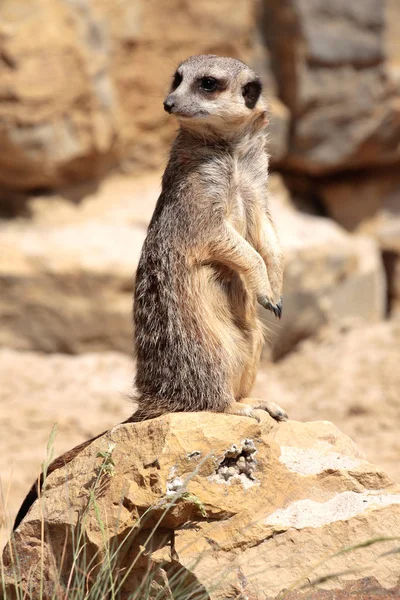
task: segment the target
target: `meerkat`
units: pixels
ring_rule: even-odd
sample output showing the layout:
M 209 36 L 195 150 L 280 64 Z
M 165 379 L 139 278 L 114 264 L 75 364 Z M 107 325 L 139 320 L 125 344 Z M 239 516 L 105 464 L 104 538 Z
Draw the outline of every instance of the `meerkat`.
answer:
M 268 156 L 266 150 L 267 111 L 259 78 L 248 66 L 239 60 L 211 55 L 192 56 L 179 66 L 174 76 L 170 92 L 164 102 L 165 110 L 177 117 L 180 126 L 162 181 L 162 188 L 143 248 L 137 271 L 134 298 L 134 342 L 137 365 L 135 382 L 138 410 L 123 423 L 129 423 L 173 411 L 212 411 L 257 418 L 256 409 L 263 409 L 278 421 L 287 419 L 285 411 L 272 401 L 249 398 L 259 362 L 263 340 L 263 329 L 257 314 L 258 303 L 280 317 L 282 310 L 283 257 L 268 207 Z M 103 432 L 54 460 L 48 468 L 47 475 L 67 464 Z M 20 508 L 14 524 L 15 530 L 37 498 L 43 481 L 42 477 L 32 487 Z
M 170 91 L 164 102 L 164 109 L 178 119 L 179 127 L 162 180 L 162 189 L 149 227 L 137 270 L 134 299 L 134 342 L 137 366 L 135 382 L 138 415 L 151 416 L 177 411 L 210 411 L 257 417 L 254 409 L 264 409 L 277 420 L 287 419 L 285 411 L 272 401 L 249 398 L 259 363 L 263 341 L 263 327 L 257 315 L 257 304 L 262 305 L 280 318 L 282 306 L 283 255 L 268 207 L 268 155 L 266 149 L 267 110 L 259 77 L 244 63 L 236 59 L 211 55 L 197 55 L 181 63 L 174 74 Z

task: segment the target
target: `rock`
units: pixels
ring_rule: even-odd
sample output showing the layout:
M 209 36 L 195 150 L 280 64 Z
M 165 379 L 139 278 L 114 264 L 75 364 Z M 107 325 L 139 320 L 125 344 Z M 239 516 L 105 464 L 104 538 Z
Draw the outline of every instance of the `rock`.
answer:
M 344 227 L 349 230 L 370 235 L 376 239 L 382 252 L 385 264 L 388 281 L 389 302 L 391 313 L 400 314 L 400 176 L 397 169 L 369 174 L 348 176 L 339 182 L 331 181 L 321 186 L 321 194 L 325 205 L 330 215 Z
M 259 28 L 255 28 L 253 36 L 253 44 L 250 64 L 261 79 L 263 84 L 263 93 L 267 100 L 269 113 L 269 138 L 268 153 L 269 151 L 272 166 L 279 165 L 287 155 L 289 143 L 291 115 L 289 110 L 278 97 L 278 89 L 271 62 L 271 57 L 265 45 L 265 41 Z
M 271 108 L 271 151 L 274 164 L 316 174 L 351 168 L 392 163 L 399 160 L 400 78 L 398 74 L 397 0 L 389 0 L 386 11 L 381 0 L 367 0 L 361 8 L 338 1 L 327 6 L 325 1 L 287 0 L 280 2 L 262 0 L 264 15 L 259 15 L 252 1 L 221 0 L 217 3 L 173 0 L 167 5 L 120 0 L 117 4 L 96 0 L 63 1 L 29 0 L 15 5 L 15 0 L 3 0 L 0 9 L 0 183 L 8 202 L 20 206 L 19 193 L 44 188 L 56 188 L 98 178 L 115 165 L 137 172 L 162 166 L 168 144 L 177 125 L 163 113 L 162 102 L 174 66 L 184 57 L 194 53 L 213 53 L 236 56 L 253 64 L 262 73 Z
M 52 426 L 58 424 L 54 447 L 56 455 L 96 435 L 116 423 L 124 420 L 132 413 L 134 406 L 126 398 L 131 389 L 134 365 L 130 358 L 124 354 L 108 353 L 84 354 L 79 356 L 47 355 L 2 349 L 0 353 L 0 472 L 1 484 L 7 498 L 5 522 L 11 524 L 28 489 L 40 470 Z M 397 400 L 400 387 L 400 372 L 397 367 L 400 343 L 400 323 L 390 321 L 356 329 L 319 333 L 317 338 L 299 344 L 294 351 L 277 363 L 261 363 L 252 396 L 272 399 L 284 407 L 292 418 L 301 421 L 326 419 L 333 420 L 346 434 L 351 436 L 369 459 L 379 465 L 395 480 L 400 481 L 398 422 L 400 418 L 400 408 Z M 6 540 L 1 529 L 2 517 L 0 500 L 0 550 Z
M 331 220 L 324 218 L 296 212 L 279 177 L 273 176 L 270 181 L 271 197 L 271 209 L 284 250 L 285 260 L 284 288 L 283 293 L 284 302 L 283 319 L 278 323 L 263 311 L 269 329 L 274 358 L 280 358 L 294 347 L 297 342 L 314 334 L 324 326 L 360 320 L 370 323 L 384 318 L 386 311 L 386 286 L 384 269 L 377 243 L 368 237 L 351 236 Z
M 323 0 L 287 0 L 278 3 L 271 0 L 263 0 L 264 14 L 263 29 L 272 58 L 279 87 L 279 96 L 292 112 L 293 119 L 291 140 L 285 166 L 312 174 L 321 174 L 350 168 L 391 163 L 400 158 L 399 150 L 400 132 L 399 123 L 400 109 L 399 98 L 387 74 L 385 62 L 384 21 L 384 4 L 379 0 L 369 0 L 361 4 L 338 2 L 327 3 Z
M 367 576 L 381 592 L 389 595 L 399 582 L 396 536 L 400 535 L 400 489 L 380 470 L 363 459 L 353 442 L 329 422 L 276 424 L 265 414 L 261 414 L 261 424 L 248 418 L 204 413 L 169 414 L 143 423 L 117 426 L 83 450 L 74 460 L 48 477 L 42 501 L 36 501 L 13 537 L 13 552 L 8 545 L 3 554 L 6 593 L 13 594 L 16 587 L 30 592 L 32 598 L 39 597 L 41 568 L 44 597 L 50 597 L 59 587 L 76 586 L 75 580 L 92 569 L 85 581 L 86 586 L 101 585 L 104 593 L 110 583 L 104 565 L 111 563 L 112 573 L 120 584 L 122 599 L 138 591 L 147 577 L 152 599 L 163 584 L 171 598 L 184 591 L 187 596 L 197 593 L 212 600 L 241 596 L 254 599 L 275 598 L 283 589 L 302 590 L 305 585 L 310 599 L 317 580 L 321 581 L 320 589 L 339 591 L 364 587 Z M 80 540 L 85 549 L 74 562 L 73 540 Z M 19 556 L 20 573 L 15 576 L 12 556 Z M 43 514 L 45 537 L 41 542 L 41 521 Z
M 269 101 L 270 120 L 269 129 L 269 151 L 272 165 L 281 163 L 286 156 L 288 150 L 290 121 L 290 112 L 288 109 L 279 99 L 272 97 Z
M 0 254 L 0 284 L 2 291 L 0 303 L 0 345 L 26 350 L 35 349 L 46 352 L 78 353 L 88 351 L 119 350 L 132 354 L 132 303 L 134 275 L 148 223 L 158 195 L 158 186 L 153 179 L 132 180 L 127 178 L 116 177 L 103 183 L 98 192 L 85 198 L 78 206 L 60 198 L 39 198 L 31 203 L 32 217 L 0 222 L 0 238 L 5 251 Z
M 52 2 L 48 0 L 29 0 L 16 6 L 14 0 L 4 0 L 0 9 L 1 84 L 0 89 L 0 186 L 20 190 L 60 185 L 67 182 L 95 177 L 117 157 L 117 138 L 118 104 L 115 99 L 115 89 L 109 74 L 108 42 L 106 33 L 88 3 Z
M 386 25 L 385 29 L 386 47 L 386 51 L 388 59 L 388 67 L 389 73 L 398 89 L 400 93 L 400 40 L 398 31 L 400 15 L 400 7 L 397 0 L 387 0 L 385 4 L 386 6 Z
M 251 55 L 250 35 L 253 24 L 252 2 L 223 0 L 217 3 L 201 0 L 194 4 L 188 0 L 174 0 L 166 5 L 127 0 L 109 3 L 102 0 L 76 0 L 67 2 L 48 0 L 27 0 L 16 5 L 14 0 L 2 0 L 0 12 L 0 186 L 12 190 L 28 190 L 40 188 L 52 188 L 99 177 L 105 170 L 118 162 L 140 171 L 144 168 L 159 167 L 165 159 L 166 147 L 177 125 L 164 115 L 162 103 L 173 69 L 184 57 L 198 53 L 216 53 L 246 59 Z
M 381 323 L 347 329 L 321 331 L 316 338 L 302 342 L 294 351 L 275 364 L 265 364 L 261 366 L 252 395 L 256 397 L 267 397 L 283 406 L 291 418 L 301 421 L 326 419 L 333 420 L 339 428 L 356 441 L 358 446 L 370 459 L 382 466 L 391 477 L 400 482 L 400 466 L 399 462 L 400 446 L 397 424 L 400 418 L 400 405 L 398 401 L 400 386 L 400 372 L 398 368 L 400 353 L 400 323 L 396 319 Z
M 366 174 L 361 173 L 344 176 L 339 180 L 327 180 L 318 187 L 324 205 L 332 218 L 349 231 L 370 234 L 374 234 L 376 229 L 375 224 L 380 221 L 392 221 L 400 212 L 400 176 L 397 168 L 388 170 L 382 170 Z

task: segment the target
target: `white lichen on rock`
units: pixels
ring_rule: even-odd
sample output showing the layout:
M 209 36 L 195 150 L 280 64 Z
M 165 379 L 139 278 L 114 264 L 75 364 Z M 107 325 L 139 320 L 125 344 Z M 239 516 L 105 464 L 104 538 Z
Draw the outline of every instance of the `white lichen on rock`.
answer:
M 257 450 L 253 440 L 246 438 L 238 445 L 234 444 L 225 452 L 222 460 L 219 464 L 214 475 L 210 476 L 209 480 L 222 484 L 226 484 L 230 485 L 233 481 L 240 481 L 245 489 L 249 488 L 258 483 L 254 475 L 254 472 L 257 466 L 257 461 L 255 457 Z
M 289 446 L 282 446 L 279 460 L 293 472 L 303 475 L 315 475 L 328 470 L 348 470 L 357 469 L 362 463 L 367 464 L 365 461 L 338 453 L 330 451 L 325 454 L 322 452 L 324 443 L 320 442 L 312 448 L 307 449 Z
M 298 529 L 302 529 L 308 527 L 318 528 L 333 522 L 349 520 L 363 513 L 368 509 L 372 509 L 389 506 L 395 504 L 400 504 L 400 494 L 394 494 L 359 493 L 351 491 L 345 491 L 334 496 L 325 502 L 317 502 L 309 499 L 305 499 L 294 502 L 284 509 L 279 509 L 269 515 L 265 521 L 265 525 L 272 525 L 281 527 L 284 529 L 291 527 Z

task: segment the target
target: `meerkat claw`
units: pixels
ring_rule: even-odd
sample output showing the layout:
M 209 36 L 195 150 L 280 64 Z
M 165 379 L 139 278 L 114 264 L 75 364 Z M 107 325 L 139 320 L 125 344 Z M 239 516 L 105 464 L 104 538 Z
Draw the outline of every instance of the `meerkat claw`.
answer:
M 282 409 L 280 408 L 275 412 L 274 417 L 277 421 L 287 421 L 289 417 L 288 418 L 288 414 Z
M 281 319 L 282 315 L 283 307 L 283 299 L 282 296 L 276 305 L 276 312 L 274 313 L 277 318 Z
M 282 315 L 282 301 L 283 303 L 282 296 L 276 305 L 275 305 L 268 301 L 262 304 L 266 309 L 271 311 L 278 319 L 281 319 Z

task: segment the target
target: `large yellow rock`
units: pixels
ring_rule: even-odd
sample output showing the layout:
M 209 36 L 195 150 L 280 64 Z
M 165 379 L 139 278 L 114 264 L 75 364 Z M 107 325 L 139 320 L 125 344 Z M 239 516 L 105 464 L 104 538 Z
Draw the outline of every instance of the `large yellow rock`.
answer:
M 13 594 L 17 587 L 29 591 L 31 599 L 39 597 L 41 572 L 44 596 L 48 597 L 61 586 L 71 590 L 83 572 L 87 587 L 100 585 L 103 567 L 111 560 L 113 575 L 124 599 L 140 591 L 146 579 L 151 599 L 164 587 L 164 598 L 194 597 L 195 591 L 204 599 L 249 598 L 256 600 L 275 597 L 284 589 L 300 590 L 306 585 L 305 598 L 317 598 L 319 588 L 331 590 L 365 589 L 367 581 L 382 593 L 390 594 L 398 583 L 397 541 L 377 539 L 400 537 L 400 489 L 380 470 L 364 460 L 351 440 L 329 422 L 278 424 L 260 412 L 261 423 L 247 418 L 206 413 L 179 413 L 137 424 L 119 425 L 91 444 L 64 467 L 55 471 L 48 477 L 42 499 L 34 503 L 3 555 L 7 593 Z M 104 579 L 102 591 L 106 595 L 109 579 Z

